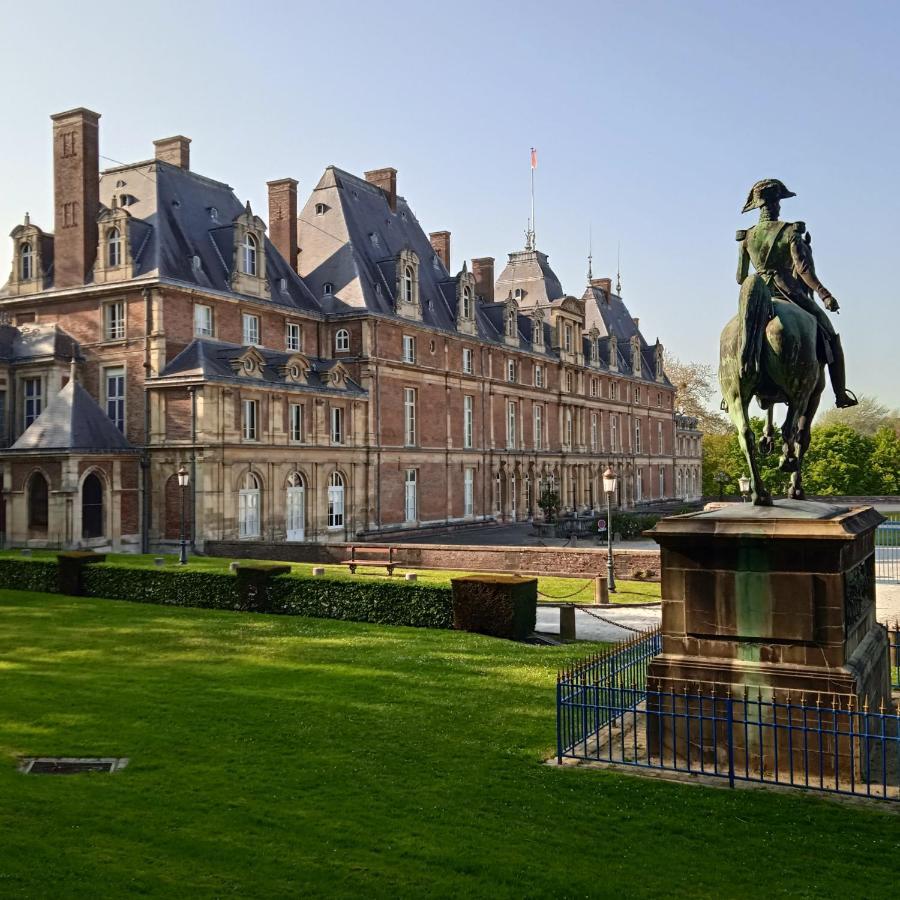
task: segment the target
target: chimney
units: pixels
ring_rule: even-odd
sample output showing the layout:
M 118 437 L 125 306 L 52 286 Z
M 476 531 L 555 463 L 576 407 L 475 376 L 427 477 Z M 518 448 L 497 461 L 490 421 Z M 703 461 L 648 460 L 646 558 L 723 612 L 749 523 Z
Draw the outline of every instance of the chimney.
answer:
M 492 257 L 472 258 L 472 272 L 475 279 L 475 289 L 476 295 L 481 297 L 487 302 L 494 302 L 494 265 L 495 259 Z
M 298 182 L 291 177 L 267 182 L 269 206 L 269 237 L 275 247 L 293 271 L 297 272 L 298 254 L 297 193 Z
M 446 269 L 450 271 L 450 241 L 451 233 L 448 231 L 440 231 L 429 234 L 431 244 L 436 254 L 442 261 Z
M 54 193 L 55 236 L 54 287 L 70 287 L 84 284 L 91 274 L 97 250 L 98 236 L 97 219 L 99 212 L 99 114 L 84 108 L 78 108 L 50 116 L 53 122 Z
M 380 188 L 386 195 L 390 209 L 396 212 L 397 192 L 397 169 L 390 167 L 365 172 L 365 177 L 366 181 Z
M 611 278 L 592 278 L 590 282 L 591 286 L 603 290 L 608 296 L 611 292 L 612 286 Z
M 187 170 L 190 170 L 190 147 L 191 139 L 181 135 L 174 136 L 154 141 L 156 159 Z

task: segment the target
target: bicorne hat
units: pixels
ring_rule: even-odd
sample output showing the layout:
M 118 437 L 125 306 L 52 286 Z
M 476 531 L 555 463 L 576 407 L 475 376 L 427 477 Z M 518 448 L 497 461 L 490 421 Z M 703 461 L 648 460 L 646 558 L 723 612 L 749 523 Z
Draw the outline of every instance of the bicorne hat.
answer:
M 765 179 L 759 181 L 752 186 L 742 212 L 745 213 L 753 209 L 763 206 L 767 200 L 780 200 L 796 196 L 793 192 L 789 191 L 782 181 L 775 179 Z

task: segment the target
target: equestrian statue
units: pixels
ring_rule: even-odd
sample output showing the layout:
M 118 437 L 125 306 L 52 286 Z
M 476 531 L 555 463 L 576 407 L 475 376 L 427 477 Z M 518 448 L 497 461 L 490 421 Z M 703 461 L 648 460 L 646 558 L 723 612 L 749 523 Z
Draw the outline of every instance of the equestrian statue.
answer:
M 759 224 L 737 232 L 739 255 L 737 278 L 740 288 L 738 313 L 721 331 L 719 381 L 723 397 L 722 408 L 727 409 L 749 467 L 752 503 L 763 506 L 772 505 L 772 497 L 762 480 L 757 463 L 755 440 L 747 410 L 753 397 L 767 413 L 767 422 L 757 450 L 764 456 L 774 449 L 773 405 L 787 403 L 787 412 L 781 428 L 782 446 L 779 468 L 791 476 L 788 497 L 804 500 L 801 467 L 809 443 L 811 427 L 825 383 L 825 369 L 827 365 L 838 408 L 856 405 L 856 396 L 846 388 L 844 356 L 839 337 L 824 310 L 815 304 L 814 291 L 829 312 L 838 313 L 839 303 L 816 276 L 809 235 L 805 223 L 780 221 L 780 200 L 796 196 L 778 179 L 766 179 L 753 184 L 742 212 L 760 208 Z

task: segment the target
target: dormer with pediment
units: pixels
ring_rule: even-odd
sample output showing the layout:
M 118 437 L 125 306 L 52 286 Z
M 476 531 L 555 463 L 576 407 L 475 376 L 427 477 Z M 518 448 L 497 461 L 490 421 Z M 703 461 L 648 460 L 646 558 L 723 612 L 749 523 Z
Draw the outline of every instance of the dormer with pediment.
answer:
M 28 295 L 42 291 L 45 287 L 45 281 L 52 270 L 53 258 L 53 236 L 45 233 L 30 221 L 30 216 L 26 213 L 23 224 L 16 226 L 10 234 L 13 242 L 13 259 L 11 273 L 4 290 L 14 295 Z
M 660 383 L 665 380 L 664 363 L 664 350 L 663 346 L 657 338 L 655 346 L 655 380 Z
M 608 366 L 611 371 L 618 372 L 618 338 L 615 334 L 609 336 L 608 343 Z
M 337 362 L 325 371 L 320 374 L 324 385 L 332 389 L 346 389 L 349 376 L 349 371 L 341 362 Z
M 516 347 L 520 346 L 520 341 L 518 327 L 518 303 L 511 292 L 503 302 L 503 335 L 504 343 L 509 346 Z
M 532 312 L 531 316 L 532 330 L 531 341 L 533 349 L 543 349 L 545 344 L 544 337 L 544 328 L 545 312 L 539 307 L 535 307 Z
M 421 321 L 422 317 L 419 284 L 419 257 L 411 248 L 407 247 L 398 253 L 397 262 L 395 299 L 395 311 L 397 315 L 414 320 Z
M 588 333 L 590 366 L 595 367 L 599 367 L 600 363 L 599 344 L 599 338 L 600 332 L 596 325 L 593 325 Z
M 312 367 L 307 357 L 301 353 L 294 353 L 288 358 L 284 364 L 279 367 L 279 371 L 281 375 L 288 383 L 305 385 L 308 384 L 308 377 Z
M 132 243 L 132 216 L 124 207 L 118 205 L 118 200 L 114 196 L 111 208 L 103 208 L 98 217 L 98 245 L 93 272 L 94 282 L 99 284 L 123 281 L 133 278 L 134 268 L 131 249 Z
M 262 219 L 254 214 L 248 201 L 243 212 L 233 220 L 233 262 L 230 283 L 233 290 L 240 293 L 269 299 L 271 295 L 266 269 L 265 234 L 265 225 Z
M 630 340 L 632 363 L 632 370 L 635 377 L 641 377 L 642 373 L 641 342 L 640 338 L 637 334 L 633 334 Z
M 246 378 L 262 379 L 263 375 L 263 369 L 265 365 L 265 359 L 259 350 L 255 347 L 251 347 L 230 362 L 236 375 Z
M 457 276 L 457 285 L 456 289 L 457 299 L 457 330 L 463 333 L 473 335 L 477 334 L 477 328 L 475 312 L 476 280 L 473 274 L 469 272 L 465 263 Z
M 584 303 L 571 296 L 567 296 L 551 304 L 551 324 L 554 335 L 554 348 L 559 354 L 562 361 L 574 364 L 581 365 L 583 361 L 582 334 L 585 320 L 584 315 Z

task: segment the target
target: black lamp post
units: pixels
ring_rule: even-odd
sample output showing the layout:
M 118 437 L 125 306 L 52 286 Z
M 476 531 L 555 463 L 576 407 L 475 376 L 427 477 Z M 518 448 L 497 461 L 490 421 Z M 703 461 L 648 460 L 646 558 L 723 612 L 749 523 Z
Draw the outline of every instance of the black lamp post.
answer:
M 728 474 L 723 471 L 719 471 L 714 477 L 714 479 L 718 485 L 719 491 L 719 502 L 723 502 L 723 495 L 724 487 L 730 480 Z
M 612 543 L 612 528 L 611 499 L 616 490 L 617 484 L 617 475 L 609 466 L 602 475 L 603 483 L 603 488 L 607 498 L 607 566 L 608 592 L 616 592 L 614 572 L 613 552 Z
M 741 475 L 738 480 L 740 490 L 743 502 L 748 502 L 750 490 L 750 478 L 745 475 Z
M 181 490 L 181 537 L 180 558 L 179 563 L 184 566 L 187 562 L 186 513 L 186 499 L 187 489 L 189 482 L 189 473 L 183 464 L 177 472 L 178 483 Z

